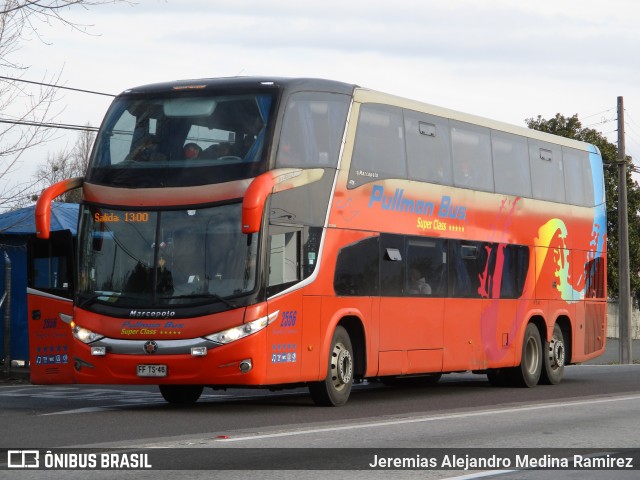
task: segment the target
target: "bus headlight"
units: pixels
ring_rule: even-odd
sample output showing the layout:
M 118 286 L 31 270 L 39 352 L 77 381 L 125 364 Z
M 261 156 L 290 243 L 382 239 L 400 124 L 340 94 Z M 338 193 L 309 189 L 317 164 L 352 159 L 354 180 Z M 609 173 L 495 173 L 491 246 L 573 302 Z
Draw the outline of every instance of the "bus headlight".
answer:
M 74 325 L 72 329 L 73 336 L 80 341 L 86 344 L 99 340 L 105 337 L 85 328 L 75 325 Z
M 251 322 L 207 336 L 204 338 L 219 344 L 227 344 L 256 333 L 263 329 L 277 318 L 279 311 L 277 311 Z

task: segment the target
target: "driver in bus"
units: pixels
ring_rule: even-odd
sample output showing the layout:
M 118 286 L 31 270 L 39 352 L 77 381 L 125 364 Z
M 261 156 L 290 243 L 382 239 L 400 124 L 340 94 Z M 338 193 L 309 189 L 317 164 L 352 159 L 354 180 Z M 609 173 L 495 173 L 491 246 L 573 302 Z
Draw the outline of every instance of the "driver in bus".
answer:
M 174 290 L 172 272 L 165 267 L 166 261 L 164 257 L 160 256 L 158 260 L 157 274 L 156 285 L 156 291 L 159 293 L 167 293 L 171 294 Z
M 133 150 L 126 158 L 135 162 L 161 161 L 166 160 L 166 156 L 158 151 L 158 141 L 155 135 L 150 134 L 145 137 Z

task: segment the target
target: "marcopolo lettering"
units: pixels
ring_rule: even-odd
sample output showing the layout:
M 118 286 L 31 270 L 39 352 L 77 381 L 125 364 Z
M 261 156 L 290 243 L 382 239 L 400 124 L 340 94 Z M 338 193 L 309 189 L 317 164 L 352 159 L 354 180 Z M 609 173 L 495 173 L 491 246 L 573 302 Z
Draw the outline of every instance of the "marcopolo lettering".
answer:
M 168 310 L 164 311 L 151 311 L 131 310 L 129 314 L 130 318 L 170 318 L 175 316 L 177 312 Z
M 442 196 L 439 206 L 437 208 L 435 203 L 431 201 L 416 200 L 411 198 L 405 197 L 403 189 L 396 188 L 393 194 L 385 193 L 385 188 L 379 185 L 374 185 L 371 192 L 368 208 L 378 207 L 384 210 L 399 212 L 413 213 L 423 215 L 432 215 L 436 212 L 438 217 L 462 220 L 466 219 L 466 207 L 454 205 L 449 196 Z

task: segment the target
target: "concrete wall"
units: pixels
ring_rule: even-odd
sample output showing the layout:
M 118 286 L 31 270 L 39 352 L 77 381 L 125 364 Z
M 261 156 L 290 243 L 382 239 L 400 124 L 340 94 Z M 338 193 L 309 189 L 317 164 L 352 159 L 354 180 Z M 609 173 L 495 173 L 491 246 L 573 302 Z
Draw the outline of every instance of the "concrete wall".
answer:
M 619 306 L 617 301 L 609 301 L 607 309 L 607 338 L 619 338 Z M 631 332 L 632 339 L 640 339 L 640 311 L 637 304 L 634 302 L 632 307 Z

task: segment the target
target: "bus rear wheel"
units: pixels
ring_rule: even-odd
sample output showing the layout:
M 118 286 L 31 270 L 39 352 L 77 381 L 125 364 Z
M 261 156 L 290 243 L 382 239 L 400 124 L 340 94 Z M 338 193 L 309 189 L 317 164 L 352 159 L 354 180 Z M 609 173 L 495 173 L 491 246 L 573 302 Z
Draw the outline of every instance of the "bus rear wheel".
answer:
M 545 342 L 544 355 L 543 359 L 544 367 L 541 374 L 540 383 L 550 385 L 559 384 L 563 377 L 566 353 L 563 335 L 562 331 L 559 325 L 555 324 L 551 341 Z
M 201 385 L 159 385 L 160 392 L 163 398 L 169 403 L 179 405 L 187 405 L 196 403 L 203 391 L 204 387 Z
M 520 365 L 509 370 L 509 383 L 514 386 L 531 388 L 538 384 L 541 374 L 543 365 L 542 352 L 542 347 L 540 333 L 535 324 L 529 323 L 526 328 L 524 336 L 521 361 Z
M 326 378 L 322 381 L 309 384 L 309 389 L 312 399 L 317 406 L 340 406 L 345 404 L 349 397 L 353 383 L 354 365 L 352 345 L 348 333 L 342 326 L 338 326 L 333 335 L 328 364 L 328 370 Z

